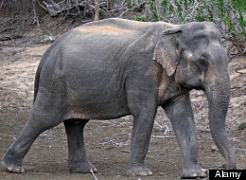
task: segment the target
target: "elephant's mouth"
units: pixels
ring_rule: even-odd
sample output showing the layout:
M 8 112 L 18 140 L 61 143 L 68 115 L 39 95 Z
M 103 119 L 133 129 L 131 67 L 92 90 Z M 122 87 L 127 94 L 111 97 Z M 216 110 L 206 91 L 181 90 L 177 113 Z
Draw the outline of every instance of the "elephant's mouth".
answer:
M 202 86 L 195 86 L 195 87 L 184 84 L 181 86 L 181 87 L 188 90 L 194 90 L 192 89 L 199 90 L 204 90 L 204 87 Z
M 204 90 L 204 87 L 203 86 L 199 86 L 194 88 L 196 90 Z

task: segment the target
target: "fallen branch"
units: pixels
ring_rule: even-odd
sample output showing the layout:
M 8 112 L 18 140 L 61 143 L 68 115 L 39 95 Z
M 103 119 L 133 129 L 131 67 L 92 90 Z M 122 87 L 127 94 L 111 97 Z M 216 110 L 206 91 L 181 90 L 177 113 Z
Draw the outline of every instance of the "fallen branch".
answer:
M 240 148 L 234 148 L 237 150 L 242 151 L 246 151 L 246 149 Z
M 48 11 L 48 9 L 38 0 L 37 1 L 38 5 L 46 11 Z
M 241 74 L 246 74 L 246 69 L 236 69 L 235 72 Z
M 11 35 L 1 35 L 0 37 L 0 41 L 6 41 L 16 39 L 22 38 L 24 36 L 17 34 L 13 34 Z
M 162 135 L 158 136 L 151 136 L 154 138 L 175 138 L 175 136 L 171 135 Z
M 128 146 L 130 144 L 130 140 L 128 140 L 125 142 L 117 142 L 113 140 L 108 140 L 110 141 L 107 141 L 99 143 L 99 144 L 104 146 L 107 145 L 115 145 L 120 147 L 124 146 Z

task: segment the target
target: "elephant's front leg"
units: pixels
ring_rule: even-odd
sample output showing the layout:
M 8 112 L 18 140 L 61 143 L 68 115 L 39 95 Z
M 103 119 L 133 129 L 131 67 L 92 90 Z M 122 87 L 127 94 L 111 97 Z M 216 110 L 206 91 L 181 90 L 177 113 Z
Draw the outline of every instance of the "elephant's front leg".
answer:
M 171 122 L 177 138 L 179 146 L 180 146 L 182 152 L 184 164 L 182 177 L 185 178 L 206 177 L 206 173 L 204 169 L 202 169 L 198 163 L 198 154 L 196 136 L 196 132 L 193 113 L 190 101 L 189 93 L 182 95 L 166 105 L 161 106 L 164 108 L 164 109 Z
M 151 175 L 153 174 L 151 170 L 145 167 L 144 162 L 146 156 L 148 152 L 150 138 L 153 126 L 153 124 L 156 112 L 155 108 L 151 110 L 144 108 L 139 112 L 133 113 L 134 120 L 131 141 L 131 150 L 130 159 L 129 170 L 127 171 L 127 175 L 130 176 L 146 176 Z

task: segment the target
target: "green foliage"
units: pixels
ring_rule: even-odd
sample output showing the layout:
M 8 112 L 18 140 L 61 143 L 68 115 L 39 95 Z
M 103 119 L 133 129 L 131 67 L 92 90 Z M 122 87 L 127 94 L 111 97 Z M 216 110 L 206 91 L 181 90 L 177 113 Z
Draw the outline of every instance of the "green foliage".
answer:
M 210 21 L 214 22 L 218 25 L 221 25 L 221 29 L 226 33 L 230 32 L 235 34 L 246 40 L 246 23 L 244 17 L 246 14 L 246 0 L 146 0 L 145 2 L 150 8 L 152 15 L 151 19 L 147 19 L 143 17 L 137 16 L 135 20 L 144 21 L 164 21 L 172 23 L 185 23 L 195 21 Z M 144 1 L 138 0 L 138 4 L 139 3 Z M 225 28 L 223 24 L 226 24 L 226 30 Z
M 127 6 L 128 8 L 132 8 L 132 1 L 131 0 L 127 0 Z
M 157 0 L 149 0 L 148 2 L 150 5 L 150 7 L 152 11 L 154 20 L 157 21 L 159 21 L 159 17 L 157 11 L 157 7 L 156 9 L 155 2 Z
M 136 16 L 135 19 L 137 21 L 147 22 L 147 19 L 143 17 L 139 16 Z
M 231 7 L 232 5 L 233 9 L 237 10 L 237 11 L 239 15 L 239 23 L 242 28 L 244 36 L 245 36 L 245 40 L 246 38 L 246 21 L 245 21 L 243 16 L 246 14 L 246 1 L 234 0 L 231 3 Z

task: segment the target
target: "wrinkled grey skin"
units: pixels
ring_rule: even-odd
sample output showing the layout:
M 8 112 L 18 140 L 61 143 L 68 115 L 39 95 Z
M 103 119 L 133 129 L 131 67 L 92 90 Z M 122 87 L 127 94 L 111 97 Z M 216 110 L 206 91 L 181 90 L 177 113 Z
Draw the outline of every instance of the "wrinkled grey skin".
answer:
M 35 102 L 27 122 L 20 135 L 9 148 L 2 162 L 9 171 L 18 173 L 24 171 L 20 164 L 37 136 L 44 131 L 53 127 L 63 122 L 67 133 L 69 156 L 69 168 L 70 172 L 88 173 L 91 168 L 96 171 L 95 167 L 91 164 L 86 155 L 83 137 L 83 127 L 91 119 L 109 119 L 131 114 L 134 118 L 131 142 L 131 151 L 128 175 L 151 175 L 152 173 L 144 164 L 144 160 L 148 151 L 150 138 L 154 120 L 158 106 L 163 107 L 171 122 L 177 138 L 183 157 L 184 163 L 182 177 L 205 177 L 206 173 L 200 166 L 198 162 L 197 147 L 194 119 L 190 101 L 189 93 L 191 89 L 203 90 L 207 96 L 209 107 L 209 119 L 212 136 L 214 141 L 227 162 L 228 168 L 236 168 L 235 151 L 228 139 L 225 129 L 225 122 L 230 96 L 230 85 L 227 67 L 227 54 L 220 41 L 220 34 L 213 23 L 208 22 L 198 23 L 190 23 L 183 25 L 173 25 L 161 22 L 155 23 L 147 23 L 115 19 L 110 19 L 82 25 L 65 34 L 50 47 L 44 55 L 36 73 L 35 88 Z

